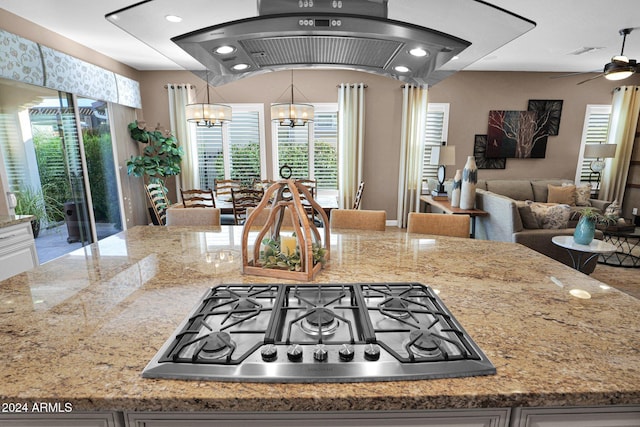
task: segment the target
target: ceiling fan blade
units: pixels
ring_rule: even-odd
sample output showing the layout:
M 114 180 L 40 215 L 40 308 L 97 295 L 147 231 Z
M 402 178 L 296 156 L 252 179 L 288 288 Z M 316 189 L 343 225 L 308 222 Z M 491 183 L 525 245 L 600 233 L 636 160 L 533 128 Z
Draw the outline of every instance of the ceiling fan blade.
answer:
M 593 70 L 595 71 L 578 72 L 568 73 L 560 75 L 555 76 L 551 76 L 550 79 L 556 79 L 569 77 L 586 74 L 595 73 L 600 72 L 600 70 Z
M 582 81 L 578 83 L 577 84 L 577 85 L 581 85 L 582 84 L 601 77 L 604 76 L 604 73 L 602 73 L 598 75 Z

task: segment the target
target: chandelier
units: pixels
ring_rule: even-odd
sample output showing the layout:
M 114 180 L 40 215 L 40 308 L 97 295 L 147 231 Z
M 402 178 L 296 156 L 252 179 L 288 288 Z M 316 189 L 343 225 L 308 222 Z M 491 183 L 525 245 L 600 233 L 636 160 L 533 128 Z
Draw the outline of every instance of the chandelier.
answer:
M 206 77 L 207 91 L 207 103 L 201 103 L 187 104 L 185 112 L 187 121 L 194 123 L 199 127 L 206 127 L 221 126 L 224 122 L 228 122 L 232 120 L 232 108 L 227 105 L 210 103 L 210 95 L 208 77 L 208 72 Z
M 309 104 L 294 103 L 293 69 L 291 72 L 291 83 L 290 87 L 291 91 L 291 103 L 276 103 L 271 105 L 271 117 L 273 122 L 278 122 L 280 126 L 286 126 L 291 127 L 300 126 L 304 126 L 309 122 L 313 122 L 314 118 L 314 107 Z

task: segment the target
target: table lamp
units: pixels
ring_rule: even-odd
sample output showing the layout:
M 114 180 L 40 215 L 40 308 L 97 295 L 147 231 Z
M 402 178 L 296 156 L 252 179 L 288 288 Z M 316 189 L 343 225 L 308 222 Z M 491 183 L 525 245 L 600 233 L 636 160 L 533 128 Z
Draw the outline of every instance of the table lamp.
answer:
M 441 146 L 432 147 L 430 162 L 431 165 L 438 165 L 437 177 L 438 181 L 438 188 L 432 192 L 432 196 L 448 196 L 444 188 L 445 170 L 446 165 L 455 165 L 455 147 L 443 145 Z
M 598 144 L 589 144 L 585 145 L 584 154 L 584 158 L 594 158 L 590 165 L 591 172 L 590 177 L 591 179 L 591 174 L 595 174 L 597 178 L 596 183 L 596 188 L 598 191 L 601 178 L 601 173 L 604 169 L 606 164 L 604 159 L 609 158 L 613 158 L 615 155 L 617 144 L 608 144 L 600 143 Z

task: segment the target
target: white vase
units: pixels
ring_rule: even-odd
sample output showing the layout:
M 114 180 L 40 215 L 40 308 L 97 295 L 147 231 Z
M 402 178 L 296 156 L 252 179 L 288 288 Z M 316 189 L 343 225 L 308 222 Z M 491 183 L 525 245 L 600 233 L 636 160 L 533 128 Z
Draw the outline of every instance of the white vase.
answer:
M 451 207 L 460 207 L 460 200 L 462 181 L 462 171 L 459 169 L 457 169 L 453 180 L 453 184 L 451 192 Z
M 474 156 L 468 156 L 467 161 L 462 172 L 462 181 L 460 197 L 460 209 L 473 209 L 475 206 L 475 198 L 477 179 L 477 168 Z

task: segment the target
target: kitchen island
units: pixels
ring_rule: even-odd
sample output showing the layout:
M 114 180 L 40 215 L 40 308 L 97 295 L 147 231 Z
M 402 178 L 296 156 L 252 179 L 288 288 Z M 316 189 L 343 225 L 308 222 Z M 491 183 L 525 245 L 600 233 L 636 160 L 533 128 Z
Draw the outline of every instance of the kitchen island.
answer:
M 392 282 L 419 282 L 431 286 L 498 370 L 495 375 L 474 377 L 409 381 L 293 384 L 197 381 L 142 378 L 140 373 L 210 286 L 234 283 L 280 283 L 284 280 L 242 274 L 240 257 L 241 227 L 207 228 L 143 226 L 124 231 L 0 283 L 0 401 L 5 412 L 0 417 L 19 417 L 16 404 L 23 404 L 33 414 L 33 404 L 74 413 L 112 413 L 115 425 L 145 411 L 191 414 L 290 411 L 399 411 L 478 410 L 496 408 L 518 412 L 525 408 L 598 408 L 622 412 L 640 425 L 640 301 L 523 246 L 510 243 L 420 235 L 389 227 L 386 232 L 346 231 L 331 233 L 331 259 L 315 279 L 315 283 Z

